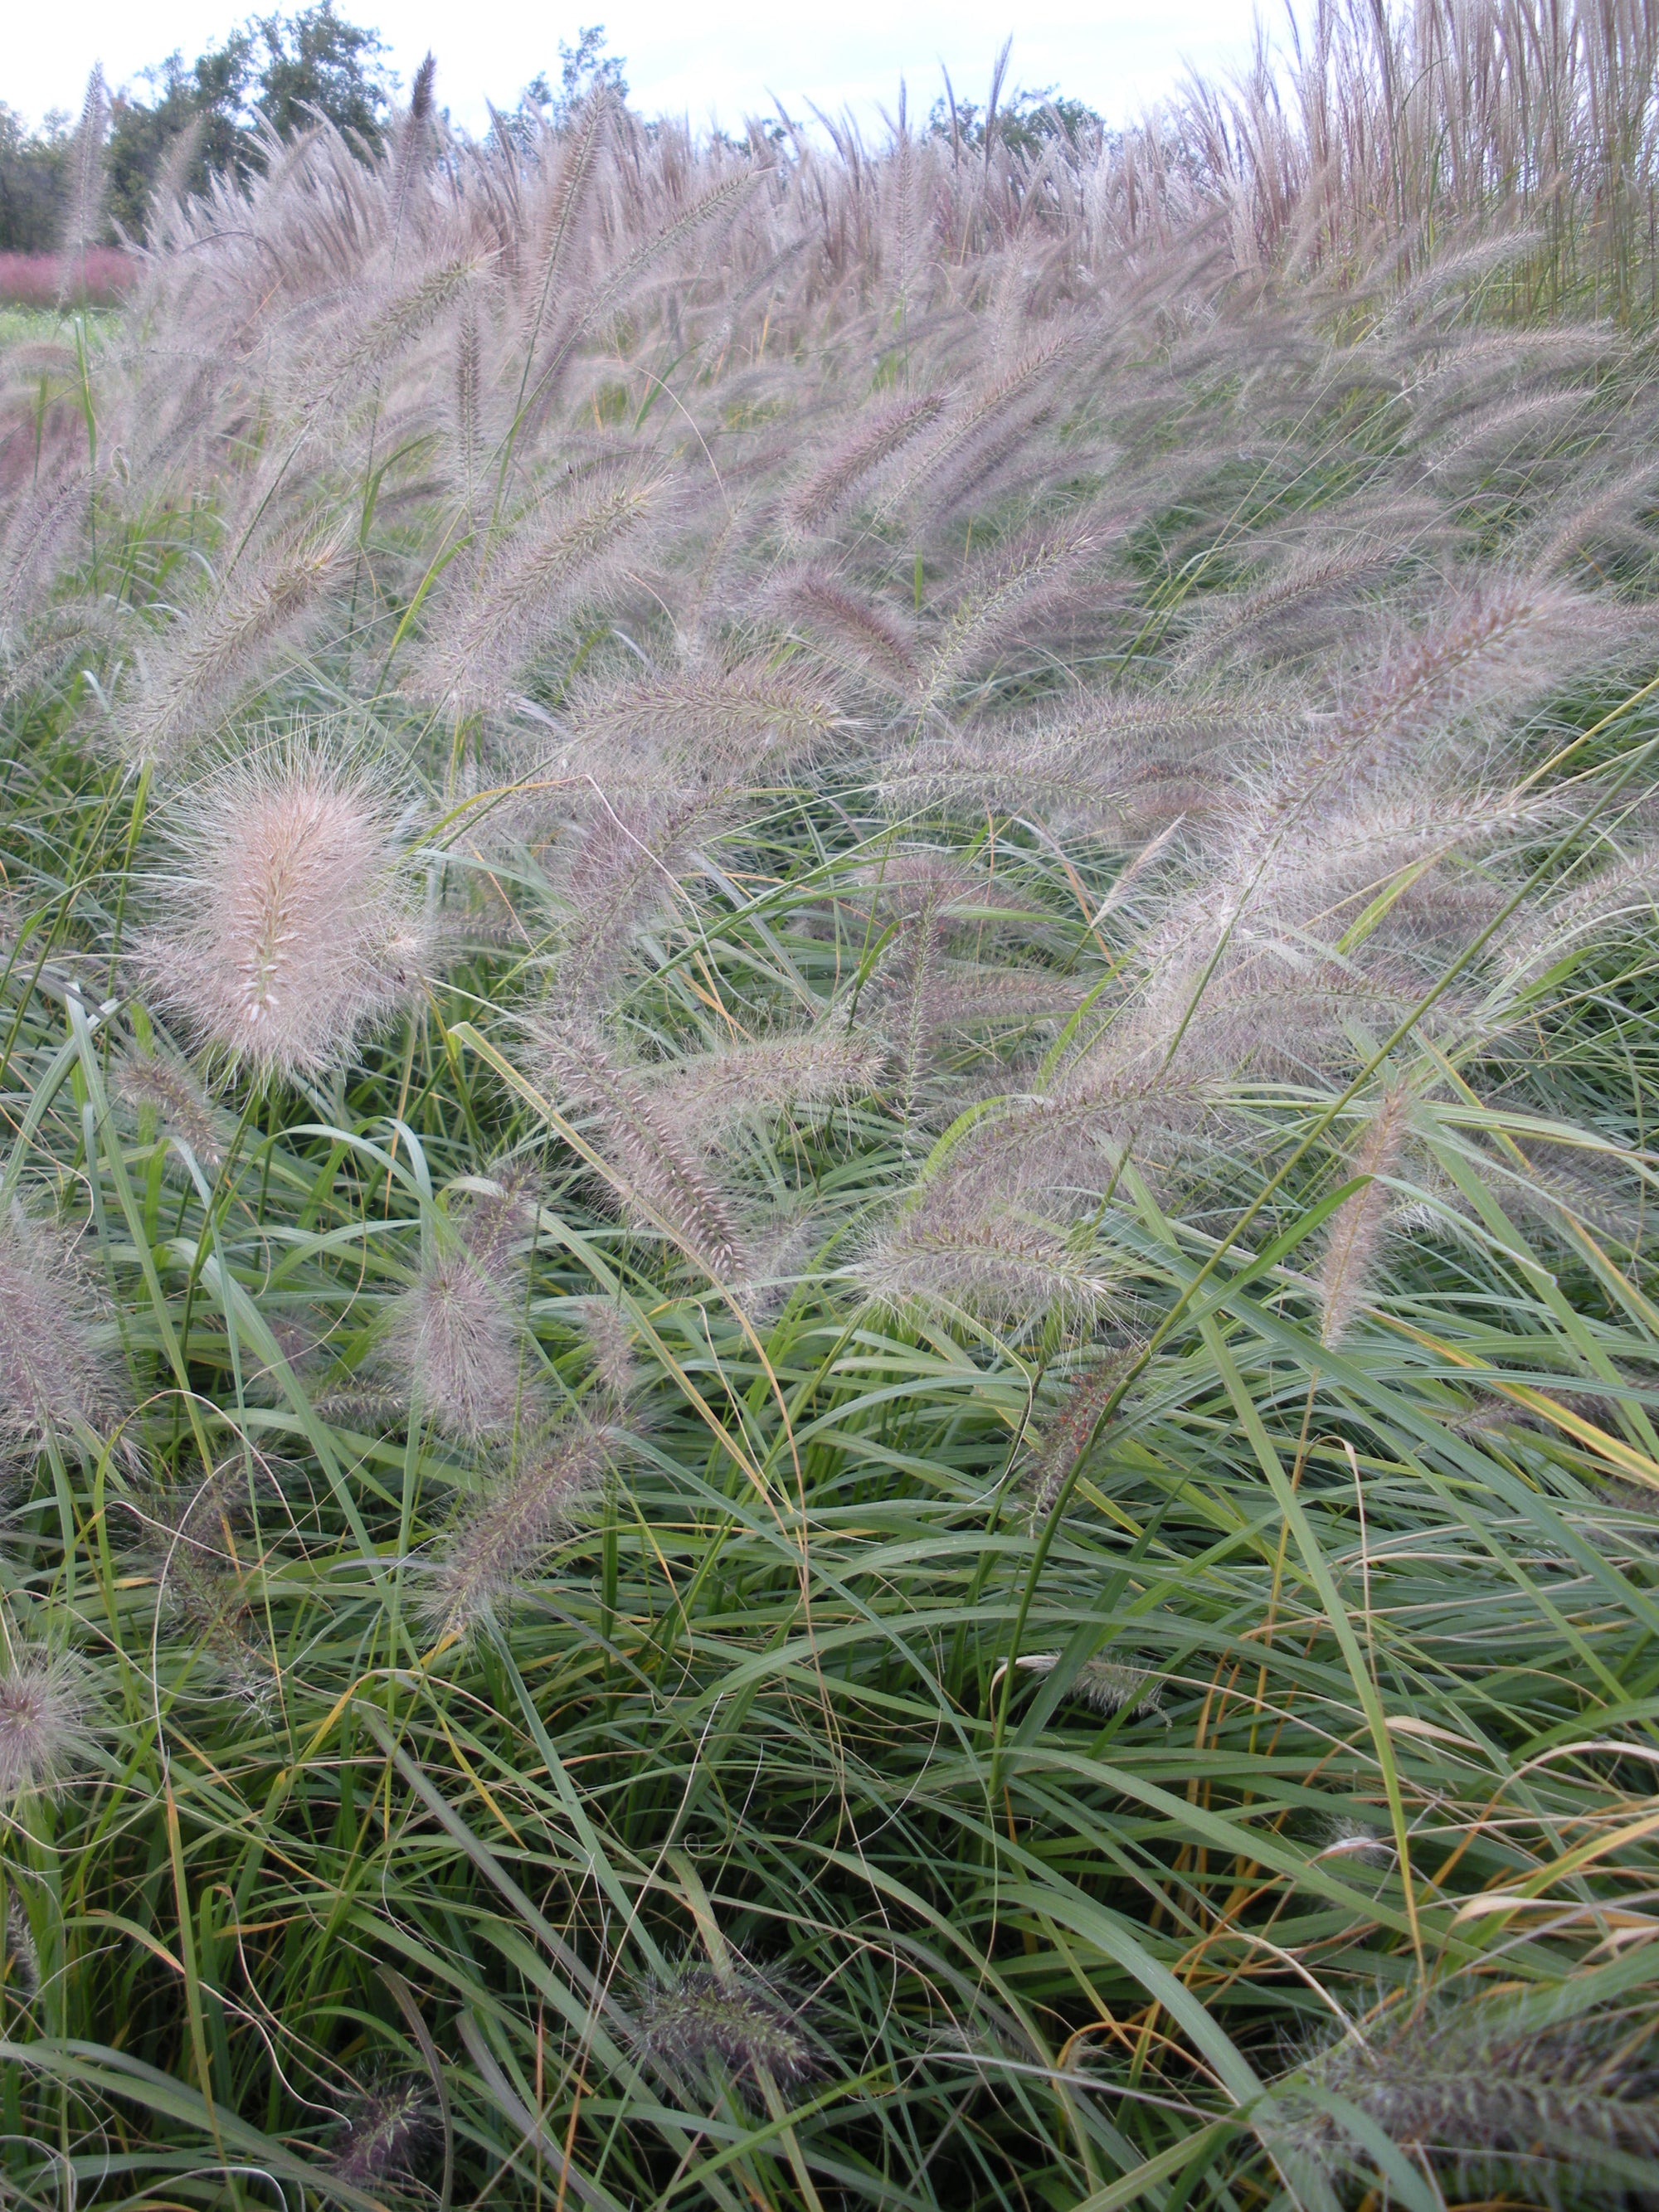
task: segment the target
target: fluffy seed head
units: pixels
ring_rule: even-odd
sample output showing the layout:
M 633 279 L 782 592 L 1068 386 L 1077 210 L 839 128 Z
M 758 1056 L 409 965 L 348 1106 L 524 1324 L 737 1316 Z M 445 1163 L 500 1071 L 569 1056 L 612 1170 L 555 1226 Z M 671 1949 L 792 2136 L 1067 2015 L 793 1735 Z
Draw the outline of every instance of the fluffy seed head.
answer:
M 1460 2195 L 1470 2185 L 1518 2185 L 1534 2202 L 1540 2189 L 1553 2194 L 1570 2174 L 1575 2191 L 1601 2195 L 1600 2180 L 1616 2191 L 1616 2172 L 1659 2154 L 1659 2101 L 1652 2095 L 1652 2072 L 1626 2022 L 1608 2015 L 1540 2027 L 1528 2026 L 1500 1999 L 1443 2001 L 1427 2010 L 1400 2002 L 1362 2038 L 1347 2035 L 1313 2059 L 1304 2076 L 1316 2087 L 1353 2105 L 1403 2150 L 1429 2156 L 1458 2177 Z M 1277 2159 L 1310 2163 L 1328 2175 L 1362 2174 L 1368 2163 L 1360 2146 L 1346 2139 L 1337 2113 L 1297 2096 L 1294 2088 L 1277 2103 L 1262 2130 Z
M 1060 1410 L 1040 1431 L 1032 1448 L 1030 1481 L 1034 1510 L 1046 1516 L 1060 1489 L 1093 1437 L 1097 1426 L 1132 1358 L 1127 1350 L 1111 1355 L 1067 1382 L 1065 1397 Z
M 1060 1226 L 1024 1213 L 1012 1200 L 970 1185 L 965 1191 L 927 1192 L 870 1244 L 854 1272 L 864 1289 L 878 1304 L 897 1310 L 913 1300 L 959 1309 L 1016 1328 L 1055 1310 L 1082 1319 L 1091 1318 L 1110 1301 L 1111 1283 L 1073 1243 Z
M 111 1088 L 124 1104 L 135 1112 L 153 1111 L 161 1128 L 186 1145 L 200 1167 L 210 1176 L 222 1164 L 229 1134 L 223 1117 L 187 1069 L 169 1056 L 134 1053 L 128 1054 L 112 1075 Z
M 80 1421 L 96 1427 L 113 1409 L 117 1395 L 106 1362 L 92 1341 L 90 1293 L 77 1279 L 55 1237 L 15 1210 L 9 1220 L 0 1220 L 0 1449 L 25 1450 L 37 1448 L 48 1430 Z
M 434 2120 L 428 2088 L 419 2078 L 405 2075 L 362 2090 L 350 2103 L 326 2171 L 335 2179 L 364 2190 L 405 2177 L 414 2169 L 433 2134 Z
M 313 1074 L 343 1060 L 364 1030 L 387 1018 L 415 995 L 425 948 L 423 931 L 396 878 L 397 850 L 387 804 L 366 772 L 313 753 L 286 752 L 235 762 L 183 801 L 176 872 L 159 887 L 160 921 L 139 943 L 136 964 L 161 1000 L 179 1012 L 199 1038 L 245 1060 L 263 1074 Z
M 459 1522 L 441 1545 L 422 1610 L 440 1636 L 465 1636 L 514 1594 L 552 1543 L 569 1530 L 580 1507 L 595 1495 L 605 1480 L 608 1438 L 603 1431 L 572 1421 L 533 1449 L 475 1509 Z
M 40 1972 L 39 1950 L 24 1904 L 15 1887 L 9 1886 L 4 1926 L 3 1943 L 0 1945 L 0 1979 L 15 2000 L 25 2002 L 34 1996 L 40 1987 Z
M 639 1369 L 635 1357 L 635 1331 L 618 1305 L 607 1299 L 591 1297 L 580 1302 L 579 1326 L 586 1342 L 594 1376 L 608 1396 L 619 1405 L 628 1398 L 639 1382 Z
M 1410 1095 L 1402 1085 L 1390 1087 L 1354 1152 L 1350 1172 L 1370 1179 L 1341 1204 L 1329 1221 L 1325 1248 L 1314 1278 L 1322 1311 L 1322 1343 L 1333 1346 L 1343 1340 L 1366 1296 L 1370 1271 L 1387 1225 L 1391 1199 L 1384 1181 L 1396 1166 L 1407 1132 Z
M 1105 1717 L 1122 1711 L 1133 1717 L 1157 1716 L 1163 1718 L 1163 1683 L 1149 1670 L 1097 1656 L 1084 1662 L 1065 1692 L 1066 1696 L 1089 1705 Z M 1021 1669 L 1047 1674 L 1058 1663 L 1058 1654 L 1024 1655 L 1016 1662 Z
M 385 1342 L 386 1356 L 414 1401 L 441 1426 L 461 1438 L 477 1440 L 511 1426 L 520 1394 L 520 1339 L 517 1322 L 501 1286 L 464 1250 L 437 1253 L 395 1304 Z
M 765 2069 L 783 2089 L 805 2082 L 823 2070 L 820 2060 L 799 2024 L 802 2006 L 778 1978 L 744 1966 L 720 1972 L 710 1966 L 686 1966 L 670 1980 L 652 1985 L 640 2010 L 637 2034 L 640 2049 L 648 2059 L 673 2071 L 702 2071 L 715 2060 L 738 2077 Z
M 1316 1857 L 1351 1860 L 1366 1866 L 1386 1869 L 1394 1865 L 1396 1853 L 1392 1844 L 1375 1827 L 1350 1815 L 1333 1815 L 1324 1823 L 1323 1841 Z
M 36 1791 L 52 1792 L 64 1783 L 90 1747 L 89 1703 L 82 1671 L 72 1657 L 52 1655 L 38 1645 L 16 1648 L 0 1675 L 0 1806 Z
M 665 1106 L 647 1072 L 629 1065 L 595 1027 L 575 1021 L 540 1023 L 532 1032 L 533 1045 L 551 1091 L 583 1109 L 607 1182 L 629 1219 L 643 1229 L 665 1231 L 701 1265 L 721 1280 L 733 1280 L 739 1271 L 743 1246 L 726 1196 L 709 1177 Z

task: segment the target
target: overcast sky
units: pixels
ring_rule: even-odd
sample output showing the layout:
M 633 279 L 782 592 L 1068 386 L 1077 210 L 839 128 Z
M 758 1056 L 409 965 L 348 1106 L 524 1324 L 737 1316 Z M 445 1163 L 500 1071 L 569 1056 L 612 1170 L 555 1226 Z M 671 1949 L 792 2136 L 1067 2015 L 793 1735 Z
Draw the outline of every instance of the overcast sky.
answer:
M 459 124 L 479 128 L 487 100 L 510 106 L 538 69 L 556 81 L 556 42 L 592 16 L 605 21 L 611 50 L 623 56 L 635 106 L 732 125 L 778 96 L 796 114 L 811 100 L 831 112 L 848 104 L 868 118 L 908 79 L 913 112 L 924 112 L 940 88 L 940 64 L 949 68 L 959 97 L 982 97 L 994 57 L 1004 37 L 1013 32 L 1012 79 L 1029 88 L 1055 86 L 1117 120 L 1133 113 L 1177 81 L 1185 63 L 1223 69 L 1243 57 L 1251 30 L 1249 0 L 578 0 L 576 15 L 511 0 L 336 0 L 347 18 L 378 26 L 406 83 L 428 46 L 438 56 L 440 98 Z M 50 107 L 77 108 L 90 66 L 100 60 L 114 87 L 177 47 L 189 59 L 256 6 L 247 0 L 70 0 L 62 13 L 32 0 L 7 0 L 7 24 L 0 42 L 0 98 L 34 122 Z M 295 0 L 258 0 L 264 9 L 289 12 Z

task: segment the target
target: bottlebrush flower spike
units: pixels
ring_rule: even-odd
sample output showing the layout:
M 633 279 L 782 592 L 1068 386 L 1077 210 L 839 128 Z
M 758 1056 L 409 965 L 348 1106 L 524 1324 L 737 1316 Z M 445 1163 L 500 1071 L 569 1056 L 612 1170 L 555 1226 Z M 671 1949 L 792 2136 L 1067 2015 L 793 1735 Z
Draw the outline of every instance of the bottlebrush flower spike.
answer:
M 348 2107 L 341 2136 L 326 2166 L 329 2175 L 365 2191 L 410 2175 L 434 2134 L 434 2118 L 428 2086 L 416 2076 L 395 2078 L 361 2090 Z
M 1534 2026 L 1502 1998 L 1398 2001 L 1361 2036 L 1351 2033 L 1312 2058 L 1301 2078 L 1322 2096 L 1318 2103 L 1290 2084 L 1269 2109 L 1260 2129 L 1277 2161 L 1310 2165 L 1328 2175 L 1363 2175 L 1370 2162 L 1325 2099 L 1338 2098 L 1358 2110 L 1401 2148 L 1450 2170 L 1460 2194 L 1504 2194 L 1518 2184 L 1529 2201 L 1553 2198 L 1565 2184 L 1573 2203 L 1618 2199 L 1632 2164 L 1659 2157 L 1659 2100 L 1652 2095 L 1652 2071 L 1626 2017 L 1606 2016 Z
M 365 768 L 298 748 L 264 753 L 231 764 L 180 801 L 175 872 L 158 886 L 159 921 L 137 944 L 134 963 L 161 1002 L 179 1012 L 198 1038 L 270 1076 L 313 1075 L 343 1060 L 365 1030 L 386 1020 L 415 997 L 427 948 L 426 931 L 398 873 L 398 849 L 389 799 Z
M 573 1021 L 542 1022 L 532 1030 L 532 1041 L 550 1090 L 582 1111 L 605 1178 L 629 1219 L 642 1229 L 663 1231 L 718 1279 L 729 1282 L 739 1273 L 743 1242 L 726 1194 L 714 1182 L 664 1107 L 647 1071 L 631 1066 L 588 1024 Z
M 1338 1345 L 1347 1334 L 1366 1296 L 1371 1269 L 1386 1229 L 1392 1200 L 1385 1181 L 1396 1166 L 1407 1132 L 1410 1096 L 1404 1085 L 1390 1087 L 1356 1150 L 1351 1165 L 1351 1174 L 1369 1179 L 1337 1209 L 1330 1222 L 1325 1249 L 1314 1278 L 1323 1314 L 1321 1341 L 1327 1345 Z
M 52 1656 L 36 1644 L 15 1648 L 0 1673 L 0 1807 L 36 1791 L 51 1792 L 62 1786 L 90 1749 L 89 1704 L 82 1668 L 68 1655 Z
M 477 1441 L 511 1427 L 526 1389 L 521 1370 L 521 1332 L 502 1283 L 465 1249 L 437 1251 L 394 1307 L 384 1350 L 410 1397 L 439 1425 L 462 1439 Z
M 1083 1662 L 1063 1694 L 1091 1706 L 1104 1717 L 1125 1711 L 1132 1717 L 1156 1716 L 1168 1722 L 1163 1709 L 1163 1683 L 1152 1671 L 1097 1656 Z M 1060 1654 L 1023 1655 L 1014 1663 L 1021 1669 L 1047 1674 L 1058 1664 Z M 1004 1671 L 1000 1667 L 993 1679 L 993 1691 Z
M 740 1964 L 723 1971 L 702 1964 L 684 1966 L 670 1979 L 651 1985 L 640 2011 L 637 2039 L 643 2056 L 672 2072 L 702 2071 L 716 2060 L 739 2078 L 765 2069 L 782 2089 L 802 2084 L 823 2071 L 821 2061 L 800 2025 L 802 2005 L 777 1977 Z
M 135 1113 L 153 1112 L 163 1132 L 186 1145 L 199 1167 L 210 1177 L 222 1164 L 231 1133 L 225 1115 L 216 1109 L 187 1067 L 170 1055 L 156 1053 L 146 1054 L 131 1051 L 112 1073 L 109 1087 L 121 1103 Z
M 573 1419 L 542 1441 L 443 1540 L 423 1607 L 427 1620 L 440 1636 L 465 1636 L 514 1594 L 551 1544 L 572 1528 L 577 1510 L 601 1488 L 611 1446 L 610 1432 Z
M 63 1249 L 51 1232 L 14 1209 L 9 1219 L 0 1218 L 0 1451 L 38 1449 L 48 1431 L 80 1422 L 96 1428 L 112 1413 L 118 1398 L 112 1373 L 92 1334 L 92 1295 L 77 1279 Z

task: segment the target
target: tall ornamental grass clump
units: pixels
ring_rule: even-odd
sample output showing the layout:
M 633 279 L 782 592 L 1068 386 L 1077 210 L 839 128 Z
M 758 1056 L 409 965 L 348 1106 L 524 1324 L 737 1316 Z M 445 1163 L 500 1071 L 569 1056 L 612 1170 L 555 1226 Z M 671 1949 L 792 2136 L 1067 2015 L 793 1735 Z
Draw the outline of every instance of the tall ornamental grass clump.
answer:
M 0 355 L 3 1143 L 0 1145 L 0 2178 L 23 2204 L 933 2208 L 1639 2203 L 1652 2189 L 1659 1757 L 1659 1322 L 1650 1256 L 1659 840 L 1655 406 L 1647 343 L 1603 320 L 1514 312 L 1531 233 L 1453 235 L 1413 254 L 1248 263 L 1199 204 L 1146 219 L 1135 148 L 696 146 L 596 96 L 565 128 L 470 147 L 440 129 L 428 71 L 374 162 L 320 125 L 204 201 L 161 204 L 129 305 Z

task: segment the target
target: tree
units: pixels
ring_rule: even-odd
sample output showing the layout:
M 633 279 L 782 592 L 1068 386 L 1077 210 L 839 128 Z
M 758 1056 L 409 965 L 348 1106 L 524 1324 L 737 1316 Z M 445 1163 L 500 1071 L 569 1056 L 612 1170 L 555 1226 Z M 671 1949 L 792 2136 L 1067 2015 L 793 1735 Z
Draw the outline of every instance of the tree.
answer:
M 57 110 L 48 114 L 40 131 L 30 132 L 20 114 L 0 102 L 0 252 L 29 253 L 52 252 L 59 243 L 70 135 L 69 117 Z
M 603 24 L 581 27 L 574 47 L 562 39 L 557 42 L 561 67 L 559 92 L 554 93 L 544 72 L 538 72 L 522 94 L 520 108 L 542 112 L 555 128 L 563 128 L 586 99 L 601 89 L 624 101 L 628 94 L 624 58 L 605 53 L 606 34 Z
M 386 48 L 378 33 L 353 24 L 335 13 L 331 0 L 291 15 L 253 19 L 187 65 L 179 52 L 141 74 L 149 97 L 126 87 L 115 99 L 108 155 L 109 211 L 112 222 L 131 235 L 141 236 L 161 167 L 184 131 L 195 131 L 197 140 L 184 180 L 187 190 L 202 191 L 210 173 L 239 173 L 257 158 L 254 125 L 261 115 L 283 135 L 303 127 L 319 113 L 372 147 L 379 143 L 381 117 L 390 102 L 392 81 L 382 59 Z
M 210 48 L 187 67 L 178 52 L 142 74 L 153 95 L 148 102 L 125 88 L 115 97 L 108 153 L 109 210 L 112 221 L 131 236 L 142 235 L 149 202 L 163 161 L 182 133 L 193 130 L 197 141 L 184 182 L 187 191 L 200 191 L 211 173 L 237 172 L 246 159 L 246 106 L 252 80 L 253 40 L 248 31 L 235 31 L 221 47 Z
M 383 58 L 387 50 L 377 31 L 356 26 L 334 13 L 333 0 L 322 0 L 291 16 L 256 19 L 251 29 L 265 51 L 254 97 L 258 111 L 281 135 L 302 128 L 317 113 L 374 147 L 380 143 L 381 117 L 390 105 L 392 82 Z
M 1058 139 L 1075 149 L 1087 144 L 1105 130 L 1102 117 L 1081 100 L 1057 94 L 1053 86 L 1037 90 L 1019 89 L 995 106 L 988 125 L 995 138 L 1016 154 L 1034 154 Z M 928 119 L 929 134 L 951 141 L 963 152 L 982 153 L 987 142 L 987 110 L 973 101 L 957 100 L 948 94 L 934 100 Z

